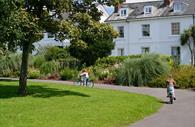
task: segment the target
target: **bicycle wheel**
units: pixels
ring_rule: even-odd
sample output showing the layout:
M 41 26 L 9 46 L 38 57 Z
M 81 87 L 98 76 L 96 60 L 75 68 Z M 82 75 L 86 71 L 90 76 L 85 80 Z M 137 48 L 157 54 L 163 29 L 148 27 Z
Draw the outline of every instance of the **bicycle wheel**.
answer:
M 80 86 L 82 84 L 80 80 L 76 81 L 73 83 L 78 86 Z
M 87 84 L 88 87 L 94 87 L 94 85 L 93 81 L 88 81 Z

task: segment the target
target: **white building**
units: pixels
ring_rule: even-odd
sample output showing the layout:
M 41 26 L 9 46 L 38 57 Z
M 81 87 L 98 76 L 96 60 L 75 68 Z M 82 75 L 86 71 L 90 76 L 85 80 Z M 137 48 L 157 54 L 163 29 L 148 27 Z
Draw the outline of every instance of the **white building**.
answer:
M 134 3 L 130 2 L 127 1 L 120 5 L 117 12 L 113 13 L 106 21 L 108 23 L 112 25 L 119 33 L 119 37 L 114 40 L 115 44 L 115 48 L 112 52 L 112 56 L 116 56 L 134 54 L 139 54 L 147 52 L 154 53 L 158 53 L 162 54 L 171 55 L 182 64 L 190 64 L 190 52 L 187 45 L 181 46 L 180 41 L 180 34 L 186 29 L 193 25 L 195 21 L 194 17 L 195 13 L 195 0 L 141 0 L 134 0 Z
M 56 46 L 63 47 L 68 46 L 70 45 L 70 41 L 68 40 L 67 39 L 62 42 L 56 39 L 55 40 L 55 35 L 53 35 L 49 33 L 44 33 L 44 38 L 40 41 L 34 44 L 37 50 L 39 47 L 40 49 L 46 46 Z M 100 12 L 102 12 L 102 16 L 100 18 L 100 22 L 103 23 L 109 16 L 108 11 L 107 13 L 106 7 L 100 4 L 96 3 L 95 4 L 95 5 Z M 35 50 L 34 55 L 36 52 Z

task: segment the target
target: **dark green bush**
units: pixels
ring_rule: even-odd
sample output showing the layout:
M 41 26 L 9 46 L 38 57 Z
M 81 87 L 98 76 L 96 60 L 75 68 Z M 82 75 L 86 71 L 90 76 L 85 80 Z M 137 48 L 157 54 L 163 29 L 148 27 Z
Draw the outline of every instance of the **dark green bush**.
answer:
M 178 66 L 178 67 L 173 69 L 172 72 L 173 78 L 174 78 L 176 82 L 176 86 L 174 87 L 179 88 L 195 88 L 195 67 L 185 65 L 185 67 L 183 64 L 182 66 Z M 168 76 L 167 75 L 163 75 L 159 77 L 155 79 L 153 79 L 150 83 L 146 84 L 151 87 L 166 87 L 166 82 L 165 82 Z
M 168 64 L 160 58 L 160 56 L 156 54 L 146 54 L 139 58 L 135 58 L 129 59 L 131 58 L 126 59 L 123 64 L 119 67 L 117 74 L 117 81 L 119 84 L 126 85 L 132 85 L 137 86 L 144 85 L 151 81 L 152 79 L 157 77 L 163 74 L 167 74 L 169 72 L 170 68 Z
M 68 49 L 66 48 L 53 47 L 49 47 L 46 51 L 46 52 L 44 56 L 47 61 L 49 61 L 63 59 L 70 57 L 71 57 L 69 53 L 68 54 Z
M 67 80 L 76 79 L 78 75 L 78 71 L 76 70 L 74 70 L 69 68 L 65 68 L 60 72 L 60 76 L 62 80 Z

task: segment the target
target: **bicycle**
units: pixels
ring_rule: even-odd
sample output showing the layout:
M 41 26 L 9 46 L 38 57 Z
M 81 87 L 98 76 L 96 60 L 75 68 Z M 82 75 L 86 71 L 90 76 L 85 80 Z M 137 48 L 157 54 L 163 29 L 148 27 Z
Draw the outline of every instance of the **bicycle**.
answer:
M 80 86 L 94 87 L 94 82 L 92 80 L 84 78 L 85 77 L 80 77 L 77 81 L 76 80 L 74 84 Z

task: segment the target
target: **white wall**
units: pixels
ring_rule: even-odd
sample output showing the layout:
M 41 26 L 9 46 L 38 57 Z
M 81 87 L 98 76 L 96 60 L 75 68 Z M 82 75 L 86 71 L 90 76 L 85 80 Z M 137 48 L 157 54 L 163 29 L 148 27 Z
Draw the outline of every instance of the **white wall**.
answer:
M 114 40 L 115 44 L 115 48 L 112 52 L 112 55 L 117 56 L 118 54 L 117 49 L 120 48 L 124 48 L 124 55 L 128 55 L 129 51 L 128 53 L 128 48 L 129 46 L 127 42 L 128 42 L 129 38 L 128 39 L 129 35 L 128 37 L 129 30 L 128 27 L 128 23 L 124 21 L 125 22 L 118 23 L 114 23 L 112 24 L 115 30 L 118 31 L 118 26 L 124 26 L 124 38 L 118 38 Z
M 181 56 L 181 63 L 184 64 L 189 64 L 190 62 L 190 54 L 189 50 L 187 46 L 181 46 L 180 43 L 180 35 L 171 35 L 171 23 L 174 22 L 180 22 L 180 33 L 181 33 L 186 29 L 190 27 L 193 23 L 192 16 L 186 16 L 182 17 L 172 17 L 160 18 L 152 19 L 136 20 L 128 22 L 118 23 L 112 23 L 115 29 L 117 26 L 121 26 L 124 25 L 125 29 L 125 38 L 123 39 L 115 39 L 116 45 L 115 43 L 115 48 L 112 52 L 112 55 L 116 56 L 117 54 L 117 48 L 124 48 L 125 50 L 125 55 L 134 54 L 141 54 L 141 51 L 142 47 L 150 47 L 150 52 L 153 52 L 162 54 L 171 55 L 171 47 L 180 47 L 181 51 L 180 50 Z M 142 37 L 142 24 L 150 24 L 150 37 Z

